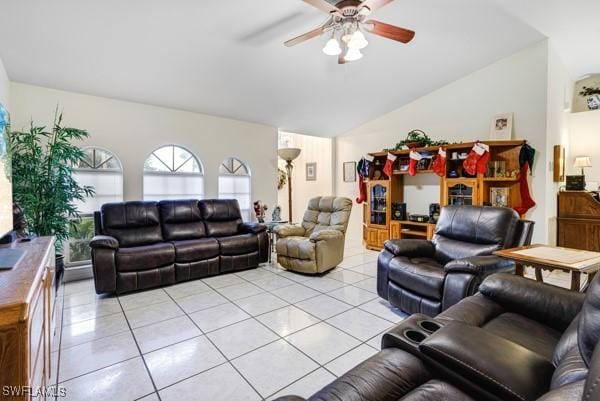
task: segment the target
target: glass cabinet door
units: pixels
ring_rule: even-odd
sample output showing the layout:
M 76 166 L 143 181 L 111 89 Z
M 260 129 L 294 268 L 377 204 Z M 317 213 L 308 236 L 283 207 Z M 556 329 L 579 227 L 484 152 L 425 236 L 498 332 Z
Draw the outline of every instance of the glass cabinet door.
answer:
M 386 226 L 387 222 L 387 213 L 388 209 L 387 198 L 387 194 L 388 188 L 383 185 L 377 184 L 372 186 L 370 196 L 370 224 Z
M 474 187 L 467 185 L 461 183 L 453 185 L 448 188 L 448 205 L 473 205 Z

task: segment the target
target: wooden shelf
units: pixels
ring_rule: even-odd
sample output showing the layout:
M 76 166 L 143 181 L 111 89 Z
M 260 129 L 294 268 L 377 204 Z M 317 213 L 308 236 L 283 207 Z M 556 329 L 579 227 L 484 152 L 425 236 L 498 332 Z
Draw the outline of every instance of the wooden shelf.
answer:
M 422 227 L 424 227 L 431 223 L 425 222 L 418 222 L 406 220 L 395 220 L 397 221 L 403 225 L 407 225 L 405 226 L 412 225 Z
M 425 174 L 434 173 L 434 171 L 430 169 L 426 169 L 428 170 L 417 170 L 416 173 L 419 174 Z M 400 171 L 397 170 L 393 171 L 394 176 L 395 175 L 407 175 L 409 174 L 408 171 Z
M 482 179 L 486 182 L 518 182 L 519 179 L 516 177 L 485 177 Z
M 508 141 L 482 141 L 480 142 L 490 146 L 499 147 L 504 146 L 508 147 L 512 147 L 522 145 L 527 142 L 524 140 L 510 140 Z M 471 149 L 476 142 L 465 142 L 465 143 L 442 145 L 444 147 L 448 150 L 463 149 Z M 422 147 L 416 148 L 416 151 L 421 152 L 429 152 L 434 153 L 438 151 L 439 146 L 433 146 L 431 147 Z M 389 152 L 395 155 L 408 155 L 411 150 L 393 150 Z M 386 156 L 388 152 L 384 151 L 370 153 L 368 154 L 375 157 L 380 156 Z
M 402 230 L 401 233 L 401 235 L 410 235 L 422 237 L 426 238 L 427 237 L 427 233 L 426 232 L 411 230 Z

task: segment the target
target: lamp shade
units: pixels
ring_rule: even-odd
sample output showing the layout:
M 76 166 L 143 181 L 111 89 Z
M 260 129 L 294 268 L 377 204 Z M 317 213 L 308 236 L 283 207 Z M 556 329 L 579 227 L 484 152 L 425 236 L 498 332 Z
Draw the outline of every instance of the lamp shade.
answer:
M 592 159 L 588 156 L 577 156 L 574 163 L 574 167 L 579 168 L 592 167 L 591 160 Z
M 292 161 L 298 157 L 301 151 L 301 149 L 297 148 L 280 148 L 282 149 L 278 149 L 278 154 L 280 158 L 286 161 Z

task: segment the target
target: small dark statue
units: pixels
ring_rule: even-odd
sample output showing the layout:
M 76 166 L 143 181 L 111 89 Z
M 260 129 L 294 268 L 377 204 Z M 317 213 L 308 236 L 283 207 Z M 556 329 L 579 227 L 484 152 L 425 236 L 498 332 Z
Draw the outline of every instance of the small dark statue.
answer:
M 29 235 L 27 230 L 28 224 L 23 211 L 21 207 L 17 203 L 13 203 L 13 229 L 17 239 L 25 238 Z

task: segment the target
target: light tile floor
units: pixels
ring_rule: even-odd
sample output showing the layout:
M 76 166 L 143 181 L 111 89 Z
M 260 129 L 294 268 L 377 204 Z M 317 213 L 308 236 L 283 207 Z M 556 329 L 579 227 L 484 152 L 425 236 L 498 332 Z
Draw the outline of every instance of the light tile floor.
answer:
M 115 401 L 150 400 L 205 401 L 270 400 L 285 394 L 295 394 L 307 397 L 340 375 L 377 352 L 384 332 L 406 316 L 376 296 L 376 252 L 365 250 L 358 241 L 347 245 L 344 262 L 337 268 L 320 277 L 305 276 L 283 270 L 276 263 L 263 265 L 259 268 L 117 297 L 95 295 L 92 280 L 66 283 L 59 293 L 57 303 L 62 315 L 57 329 L 52 356 L 53 372 L 52 383 L 66 388 L 66 399 L 80 401 L 104 399 Z M 548 282 L 564 286 L 568 284 L 567 276 L 560 273 L 543 273 Z

